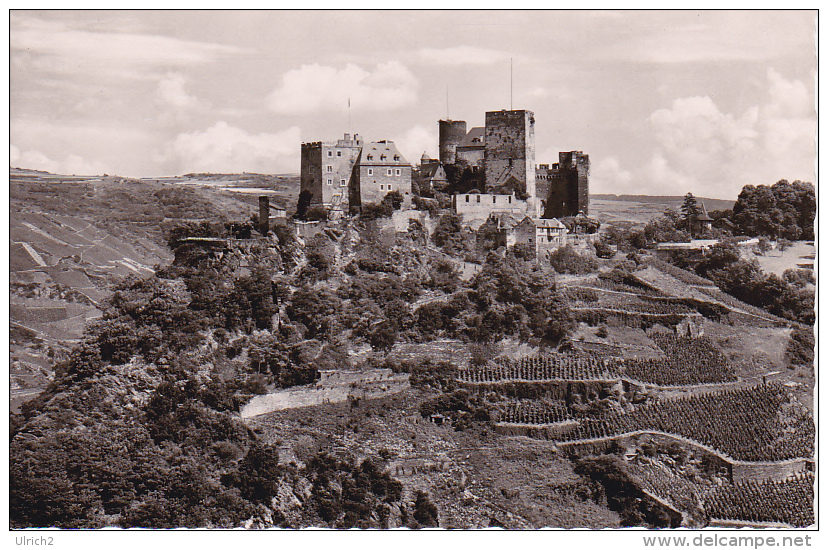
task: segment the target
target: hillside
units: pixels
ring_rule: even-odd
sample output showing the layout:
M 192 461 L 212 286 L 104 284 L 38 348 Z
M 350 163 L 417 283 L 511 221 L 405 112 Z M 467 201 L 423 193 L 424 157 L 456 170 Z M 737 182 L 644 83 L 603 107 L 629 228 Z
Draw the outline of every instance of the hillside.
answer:
M 18 330 L 11 335 L 12 410 L 43 388 L 52 375 L 52 364 L 80 339 L 86 324 L 100 316 L 100 307 L 114 281 L 129 276 L 146 276 L 173 258 L 163 235 L 164 227 L 186 219 L 219 221 L 225 219 L 247 220 L 257 209 L 257 195 L 260 191 L 283 197 L 295 204 L 292 193 L 295 188 L 292 177 L 256 175 L 203 175 L 139 180 L 112 176 L 69 176 L 12 168 L 10 174 L 10 323 Z
M 228 176 L 190 175 L 191 185 L 103 178 L 105 183 L 45 176 L 17 184 L 12 212 L 16 277 L 32 281 L 13 285 L 15 365 L 36 373 L 46 390 L 11 416 L 10 513 L 12 527 L 155 527 L 509 528 L 695 527 L 762 516 L 796 526 L 813 524 L 813 509 L 807 499 L 814 462 L 813 364 L 808 361 L 803 327 L 722 293 L 711 281 L 641 252 L 600 258 L 586 241 L 539 259 L 527 248 L 502 249 L 483 235 L 460 228 L 455 214 L 403 211 L 384 217 L 294 227 L 279 225 L 266 237 L 212 221 L 250 218 L 249 195 L 222 189 Z M 755 481 L 778 503 L 771 511 L 737 499 Z M 83 337 L 57 329 L 94 318 Z M 137 204 L 155 225 L 147 223 L 126 205 Z M 32 398 L 37 388 L 19 388 L 17 397 Z M 70 198 L 58 204 L 62 185 Z

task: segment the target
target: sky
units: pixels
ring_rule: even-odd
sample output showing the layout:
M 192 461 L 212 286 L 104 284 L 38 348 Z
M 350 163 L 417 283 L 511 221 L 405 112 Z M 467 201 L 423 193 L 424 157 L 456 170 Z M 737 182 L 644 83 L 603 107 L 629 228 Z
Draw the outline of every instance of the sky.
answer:
M 734 199 L 745 184 L 772 184 L 781 179 L 815 181 L 816 11 L 10 11 L 10 165 L 53 172 L 147 177 L 202 172 L 299 173 L 301 142 L 337 140 L 344 132 L 357 133 L 366 140 L 393 139 L 409 162 L 416 163 L 424 152 L 437 157 L 437 120 L 448 117 L 482 127 L 486 111 L 514 108 L 536 113 L 536 163 L 555 163 L 559 151 L 579 150 L 591 155 L 590 189 L 594 193 L 682 195 Z

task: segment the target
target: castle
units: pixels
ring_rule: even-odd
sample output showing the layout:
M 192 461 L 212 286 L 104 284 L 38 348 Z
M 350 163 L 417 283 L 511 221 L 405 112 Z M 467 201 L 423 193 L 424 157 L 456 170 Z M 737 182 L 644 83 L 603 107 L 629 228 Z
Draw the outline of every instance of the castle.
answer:
M 387 140 L 366 143 L 357 135 L 346 134 L 339 141 L 303 143 L 301 158 L 301 189 L 313 193 L 311 204 L 324 207 L 333 213 L 359 212 L 363 205 L 381 202 L 389 192 L 398 191 L 403 198 L 403 208 L 410 208 L 412 197 L 412 176 L 417 180 L 421 194 L 444 193 L 452 196 L 452 206 L 466 221 L 478 226 L 492 214 L 499 212 L 527 216 L 533 219 L 549 219 L 588 214 L 589 190 L 589 156 L 580 151 L 562 152 L 556 164 L 535 165 L 535 119 L 532 110 L 500 110 L 485 113 L 485 127 L 468 128 L 464 120 L 439 120 L 439 159 L 430 159 L 425 153 L 416 169 L 398 151 L 393 141 Z

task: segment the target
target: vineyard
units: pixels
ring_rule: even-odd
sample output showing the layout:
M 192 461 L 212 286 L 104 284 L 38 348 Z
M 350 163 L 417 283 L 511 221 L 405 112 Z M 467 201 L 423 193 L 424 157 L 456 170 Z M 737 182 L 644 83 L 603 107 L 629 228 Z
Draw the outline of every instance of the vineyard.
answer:
M 624 371 L 625 376 L 642 382 L 666 386 L 705 384 L 729 382 L 736 379 L 732 368 L 728 363 L 726 358 L 707 337 L 685 338 L 665 333 L 651 333 L 650 338 L 664 351 L 666 358 L 626 361 Z
M 582 419 L 587 416 L 583 413 L 579 413 L 567 407 L 565 403 L 558 401 L 554 402 L 525 400 L 508 402 L 500 417 L 501 422 L 517 424 L 530 424 L 535 425 L 561 423 L 578 418 Z M 590 414 L 594 419 L 596 414 Z
M 697 495 L 701 486 L 683 476 L 674 474 L 670 469 L 654 463 L 647 464 L 628 463 L 627 467 L 630 473 L 634 475 L 642 488 L 684 510 L 693 510 L 697 505 Z
M 710 493 L 706 507 L 709 517 L 727 520 L 740 520 L 752 522 L 781 522 L 801 528 L 815 524 L 814 509 L 814 474 L 809 472 L 781 481 L 748 482 L 720 487 Z
M 616 380 L 624 377 L 646 383 L 664 386 L 693 385 L 730 382 L 736 380 L 733 370 L 726 358 L 707 337 L 686 338 L 667 333 L 651 333 L 651 338 L 665 354 L 665 358 L 653 359 L 623 360 L 598 353 L 565 354 L 557 353 L 514 360 L 502 358 L 483 366 L 469 367 L 458 372 L 458 381 L 469 384 L 496 383 L 515 381 L 539 382 L 557 380 Z
M 572 289 L 585 288 L 621 292 L 652 297 L 663 297 L 667 295 L 655 289 L 643 286 L 634 286 L 629 284 L 613 281 L 599 277 L 591 280 L 580 282 L 578 286 L 574 286 L 567 287 L 567 290 Z
M 673 265 L 663 260 L 653 257 L 646 257 L 645 263 L 660 271 L 669 275 L 688 285 L 706 287 L 715 287 L 715 283 L 708 279 L 699 276 L 691 272 Z
M 701 395 L 696 395 L 644 405 L 632 412 L 625 414 L 617 414 L 609 418 L 584 421 L 563 431 L 556 437 L 561 441 L 574 441 L 619 435 L 641 430 L 661 431 L 683 437 L 716 449 L 738 460 L 751 461 L 778 461 L 792 458 L 812 457 L 814 452 L 815 425 L 812 417 L 792 403 L 785 387 L 777 384 L 766 385 Z
M 599 357 L 595 355 L 563 354 L 552 354 L 543 356 L 527 357 L 516 360 L 500 358 L 495 362 L 484 366 L 461 369 L 458 374 L 458 381 L 466 383 L 493 383 L 511 381 L 590 380 L 618 379 L 620 375 L 620 365 L 616 360 Z

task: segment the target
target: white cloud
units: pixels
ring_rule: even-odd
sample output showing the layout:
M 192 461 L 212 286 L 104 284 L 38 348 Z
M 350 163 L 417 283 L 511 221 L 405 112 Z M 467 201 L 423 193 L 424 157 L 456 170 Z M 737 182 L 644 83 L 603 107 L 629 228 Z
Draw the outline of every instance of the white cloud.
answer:
M 299 172 L 300 129 L 294 126 L 277 133 L 267 133 L 251 134 L 242 129 L 230 126 L 222 120 L 206 130 L 180 134 L 172 141 L 167 159 L 174 162 L 180 172 Z
M 517 56 L 498 50 L 464 45 L 460 46 L 439 49 L 435 48 L 423 48 L 417 52 L 417 57 L 419 61 L 425 64 L 453 66 L 466 65 L 489 65 L 512 58 L 517 59 L 523 59 L 523 56 Z
M 35 150 L 26 150 L 22 151 L 16 146 L 10 144 L 10 166 L 47 171 L 55 174 L 72 175 L 100 175 L 105 172 L 104 165 L 98 162 L 90 162 L 77 155 L 70 154 L 59 160 L 50 158 L 42 152 Z
M 163 102 L 172 106 L 182 108 L 191 108 L 197 106 L 199 100 L 188 93 L 185 87 L 186 79 L 180 74 L 169 73 L 159 81 L 157 89 L 157 96 Z
M 316 64 L 302 66 L 284 74 L 281 86 L 272 92 L 267 99 L 267 106 L 276 113 L 285 114 L 297 114 L 325 110 L 334 110 L 345 111 L 349 97 L 354 110 L 377 111 L 387 111 L 414 104 L 417 98 L 418 80 L 407 68 L 397 61 L 379 64 L 370 72 L 354 64 L 348 64 L 342 69 Z
M 66 28 L 42 28 L 21 26 L 10 31 L 10 42 L 11 50 L 25 51 L 31 54 L 53 55 L 71 59 L 88 59 L 126 62 L 132 64 L 157 63 L 176 65 L 207 62 L 219 57 L 244 53 L 246 49 L 214 43 L 191 41 L 157 35 L 126 33 L 91 32 Z
M 617 157 L 612 156 L 610 157 L 605 157 L 591 164 L 590 171 L 590 192 L 595 193 L 630 194 L 636 194 L 636 187 L 634 183 L 632 172 L 623 169 Z
M 186 84 L 187 82 L 185 76 L 175 73 L 167 73 L 164 77 L 160 79 L 156 91 L 157 98 L 163 105 L 171 107 L 179 111 L 184 111 L 197 110 L 210 107 L 208 103 L 190 94 L 187 90 Z
M 437 152 L 438 136 L 435 127 L 427 127 L 420 125 L 416 125 L 408 130 L 403 134 L 398 136 L 393 139 L 399 150 L 407 161 L 413 165 L 419 164 L 423 152 L 427 152 L 431 158 L 437 158 Z
M 651 159 L 633 173 L 641 193 L 664 194 L 682 194 L 689 191 L 698 196 L 734 198 L 745 184 L 771 184 L 781 179 L 797 179 L 812 180 L 815 153 L 814 140 L 816 125 L 811 96 L 802 82 L 787 80 L 771 68 L 767 73 L 768 99 L 765 103 L 748 108 L 740 115 L 723 112 L 710 97 L 695 97 L 675 99 L 670 107 L 653 111 L 648 120 L 657 147 Z

